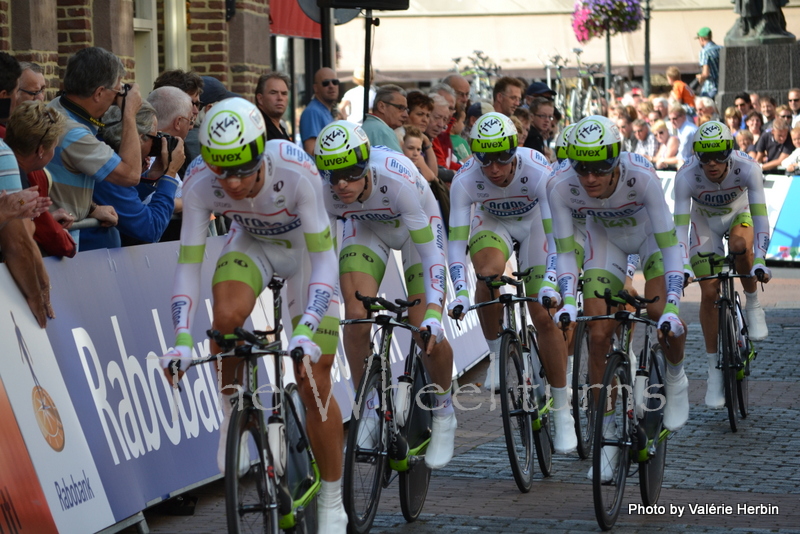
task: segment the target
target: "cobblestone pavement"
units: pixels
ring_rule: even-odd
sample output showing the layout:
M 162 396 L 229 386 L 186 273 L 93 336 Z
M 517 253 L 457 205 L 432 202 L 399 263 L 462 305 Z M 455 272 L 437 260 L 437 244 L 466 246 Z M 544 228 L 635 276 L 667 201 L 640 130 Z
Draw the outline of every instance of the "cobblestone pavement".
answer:
M 750 380 L 750 415 L 740 423 L 738 433 L 732 433 L 724 410 L 710 410 L 704 406 L 706 367 L 701 330 L 697 321 L 699 293 L 694 286 L 687 290 L 681 314 L 689 324 L 686 367 L 690 383 L 690 422 L 669 441 L 667 461 L 658 511 L 636 509 L 641 502 L 637 475 L 630 478 L 625 493 L 626 501 L 614 531 L 619 533 L 684 532 L 800 532 L 800 398 L 797 367 L 800 342 L 800 271 L 776 268 L 776 278 L 760 296 L 767 313 L 770 337 L 757 345 L 758 353 Z M 545 480 L 537 470 L 532 492 L 521 495 L 513 480 L 503 438 L 498 397 L 467 387 L 458 397 L 463 410 L 458 412 L 459 427 L 456 436 L 456 456 L 447 467 L 433 474 L 423 514 L 415 523 L 407 524 L 400 513 L 396 479 L 383 493 L 372 533 L 449 533 L 599 532 L 593 513 L 591 482 L 585 477 L 591 461 L 555 454 L 553 476 Z M 217 533 L 225 531 L 223 486 L 220 480 L 191 491 L 199 499 L 195 515 L 186 517 L 163 515 L 155 509 L 144 512 L 151 533 Z M 484 360 L 458 380 L 460 385 L 483 382 L 487 365 Z M 707 506 L 705 515 L 696 510 L 697 505 L 716 505 L 716 509 Z M 732 506 L 731 513 L 719 513 L 720 506 Z M 137 532 L 132 526 L 123 532 Z

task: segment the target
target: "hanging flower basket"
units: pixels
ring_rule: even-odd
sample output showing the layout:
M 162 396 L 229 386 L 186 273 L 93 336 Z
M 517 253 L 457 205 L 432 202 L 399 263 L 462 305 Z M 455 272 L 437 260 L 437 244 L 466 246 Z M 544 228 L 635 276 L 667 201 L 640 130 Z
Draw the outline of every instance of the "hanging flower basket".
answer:
M 595 37 L 602 36 L 607 30 L 611 36 L 620 33 L 626 33 L 636 31 L 640 26 L 643 16 L 640 0 L 578 0 L 575 4 L 572 21 L 574 33 L 578 41 L 583 44 Z

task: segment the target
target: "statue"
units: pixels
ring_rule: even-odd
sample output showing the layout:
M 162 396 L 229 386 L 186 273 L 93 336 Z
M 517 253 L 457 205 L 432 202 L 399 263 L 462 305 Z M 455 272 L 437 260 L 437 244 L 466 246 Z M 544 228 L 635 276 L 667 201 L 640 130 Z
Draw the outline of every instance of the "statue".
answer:
M 740 17 L 726 35 L 724 42 L 725 46 L 754 46 L 762 44 L 781 43 L 795 43 L 795 35 L 786 31 L 786 21 L 781 8 L 787 4 L 789 0 L 731 0 L 734 5 L 734 12 L 740 15 Z

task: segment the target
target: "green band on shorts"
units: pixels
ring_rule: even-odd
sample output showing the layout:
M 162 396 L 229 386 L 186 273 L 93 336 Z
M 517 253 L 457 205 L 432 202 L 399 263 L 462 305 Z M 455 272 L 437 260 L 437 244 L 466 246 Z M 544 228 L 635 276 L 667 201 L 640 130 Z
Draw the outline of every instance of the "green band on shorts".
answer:
M 339 266 L 340 274 L 351 272 L 356 272 L 368 274 L 374 278 L 379 285 L 382 280 L 385 272 L 386 265 L 383 260 L 379 257 L 370 249 L 362 245 L 349 245 L 342 250 L 339 256 Z
M 722 268 L 724 258 L 722 256 L 715 254 L 714 257 L 715 267 L 712 272 L 711 261 L 711 257 L 701 257 L 698 255 L 693 255 L 691 258 L 691 262 L 692 270 L 696 278 L 697 277 L 701 277 L 708 276 L 719 273 Z
M 253 260 L 243 253 L 236 251 L 232 251 L 221 256 L 217 262 L 216 268 L 212 280 L 212 287 L 220 282 L 235 281 L 245 283 L 253 289 L 255 295 L 259 295 L 264 287 L 261 272 Z
M 312 341 L 319 346 L 322 354 L 325 355 L 335 354 L 338 346 L 339 330 L 339 318 L 325 315 L 313 336 Z M 303 332 L 296 329 L 301 316 L 292 318 L 293 331 L 293 335 L 298 333 L 303 334 Z
M 583 290 L 584 298 L 597 298 L 595 292 L 603 295 L 606 289 L 610 287 L 612 295 L 617 295 L 624 287 L 624 281 L 619 279 L 609 271 L 601 269 L 590 269 L 585 272 L 583 278 Z
M 730 225 L 729 229 L 733 229 L 735 227 L 739 225 L 746 227 L 753 227 L 752 215 L 748 212 L 743 212 L 736 215 Z
M 533 296 L 538 294 L 545 280 L 546 267 L 543 265 L 536 265 L 527 277 L 524 278 L 525 296 Z
M 644 262 L 642 270 L 646 280 L 650 280 L 659 276 L 665 275 L 662 252 L 658 251 L 653 254 Z
M 178 264 L 183 264 L 202 263 L 204 258 L 205 244 L 201 245 L 189 246 L 180 245 Z
M 451 227 L 449 234 L 449 240 L 452 241 L 464 240 L 465 242 L 469 237 L 469 233 L 470 229 L 469 226 L 461 226 L 459 227 Z
M 323 232 L 315 233 L 304 233 L 305 241 L 309 252 L 321 252 L 332 249 L 331 229 L 328 227 Z
M 569 236 L 565 238 L 555 239 L 556 249 L 556 253 L 564 253 L 568 252 L 573 251 L 575 247 L 575 243 L 574 236 Z
M 495 233 L 487 230 L 479 232 L 472 237 L 469 242 L 469 249 L 471 257 L 484 248 L 495 248 L 502 251 L 504 256 L 504 260 L 507 261 L 510 256 L 510 252 L 504 240 Z
M 678 241 L 675 228 L 671 230 L 666 232 L 659 233 L 655 233 L 654 236 L 658 247 L 662 249 L 677 245 Z
M 421 262 L 413 265 L 406 269 L 404 273 L 408 296 L 421 294 L 425 294 L 425 286 L 423 274 L 423 267 Z

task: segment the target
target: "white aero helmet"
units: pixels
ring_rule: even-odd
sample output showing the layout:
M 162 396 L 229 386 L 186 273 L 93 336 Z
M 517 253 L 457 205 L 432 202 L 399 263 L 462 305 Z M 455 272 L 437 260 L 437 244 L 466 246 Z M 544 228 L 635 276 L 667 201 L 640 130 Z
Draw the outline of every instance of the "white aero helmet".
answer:
M 253 104 L 240 97 L 235 97 L 222 100 L 215 104 L 207 113 L 200 128 L 199 141 L 202 158 L 213 172 L 223 177 L 234 176 L 246 176 L 255 172 L 261 162 L 266 142 L 266 128 L 262 114 Z
M 480 116 L 473 126 L 470 133 L 470 147 L 475 157 L 483 168 L 493 163 L 506 164 L 510 163 L 515 155 L 518 143 L 517 130 L 510 118 L 498 112 L 490 112 Z
M 576 126 L 576 124 L 571 124 L 562 129 L 557 137 L 555 142 L 557 158 L 559 162 L 568 158 L 567 149 L 569 145 L 569 136 Z
M 696 131 L 693 137 L 693 149 L 702 164 L 714 161 L 722 163 L 728 160 L 734 148 L 734 140 L 728 127 L 723 123 L 716 121 L 707 121 Z
M 370 145 L 367 135 L 359 125 L 343 120 L 339 120 L 325 126 L 317 136 L 314 151 L 314 158 L 321 175 L 332 185 L 336 185 L 340 180 L 353 181 L 361 179 L 367 173 L 370 150 Z
M 611 120 L 604 116 L 594 115 L 585 118 L 578 122 L 570 133 L 568 141 L 567 155 L 577 173 L 581 175 L 591 174 L 608 174 L 614 170 L 618 164 L 622 148 L 622 138 L 618 128 Z

